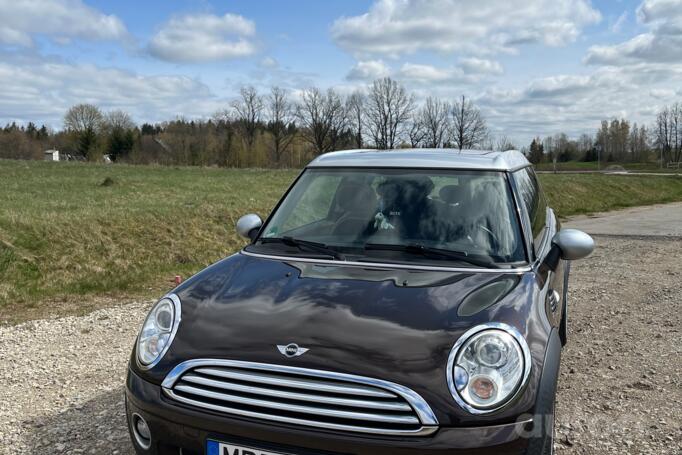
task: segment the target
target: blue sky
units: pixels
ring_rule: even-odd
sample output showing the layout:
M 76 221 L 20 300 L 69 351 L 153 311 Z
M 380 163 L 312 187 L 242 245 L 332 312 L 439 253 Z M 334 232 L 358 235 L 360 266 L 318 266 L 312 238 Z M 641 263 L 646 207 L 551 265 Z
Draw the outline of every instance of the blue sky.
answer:
M 0 121 L 39 122 L 59 130 L 63 113 L 73 104 L 89 101 L 105 109 L 125 109 L 140 123 L 168 120 L 178 117 L 205 118 L 227 107 L 241 85 L 252 84 L 264 93 L 274 84 L 287 88 L 293 98 L 306 86 L 334 87 L 344 94 L 365 89 L 374 78 L 388 75 L 406 84 L 419 102 L 429 95 L 450 99 L 465 94 L 479 105 L 496 136 L 506 135 L 523 145 L 533 136 L 565 132 L 572 136 L 596 130 L 599 119 L 623 116 L 649 125 L 659 107 L 682 99 L 682 0 L 372 0 L 328 0 L 188 1 L 0 0 Z

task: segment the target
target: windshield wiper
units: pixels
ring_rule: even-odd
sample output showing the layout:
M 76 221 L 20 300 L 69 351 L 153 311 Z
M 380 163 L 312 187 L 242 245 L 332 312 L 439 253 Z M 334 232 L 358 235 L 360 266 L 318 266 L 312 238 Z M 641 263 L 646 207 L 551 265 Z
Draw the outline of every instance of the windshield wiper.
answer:
M 492 262 L 474 258 L 465 252 L 431 247 L 420 244 L 409 244 L 405 245 L 397 244 L 387 244 L 367 243 L 364 247 L 365 250 L 375 250 L 396 251 L 403 252 L 425 256 L 438 256 L 464 262 L 481 267 L 490 268 L 498 268 L 497 264 Z
M 290 246 L 296 247 L 300 250 L 306 249 L 328 255 L 337 260 L 345 260 L 345 256 L 338 251 L 322 243 L 299 239 L 288 236 L 281 237 L 267 237 L 259 239 L 259 243 L 281 243 Z

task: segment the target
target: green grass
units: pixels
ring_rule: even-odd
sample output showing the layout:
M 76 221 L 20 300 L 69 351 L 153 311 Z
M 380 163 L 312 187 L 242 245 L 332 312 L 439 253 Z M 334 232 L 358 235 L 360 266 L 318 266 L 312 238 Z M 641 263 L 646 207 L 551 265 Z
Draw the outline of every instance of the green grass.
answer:
M 613 210 L 636 206 L 682 201 L 682 178 L 675 176 L 606 175 L 600 174 L 540 174 L 539 179 L 551 206 L 560 217 L 564 218 L 572 215 L 593 213 Z
M 665 168 L 661 169 L 660 164 L 655 162 L 633 163 L 618 163 L 600 162 L 600 170 L 596 162 L 568 161 L 570 162 L 557 162 L 556 167 L 557 171 L 591 171 L 604 170 L 610 166 L 620 166 L 629 171 L 634 172 L 651 172 L 678 173 L 682 172 L 682 170 L 675 168 Z M 536 170 L 543 171 L 554 171 L 554 164 L 551 162 L 545 162 L 535 165 Z
M 0 320 L 14 320 L 17 313 L 35 313 L 40 317 L 45 307 L 71 307 L 71 301 L 90 296 L 101 298 L 149 297 L 171 287 L 170 280 L 176 275 L 187 276 L 236 250 L 244 243 L 235 232 L 234 226 L 239 216 L 248 212 L 267 214 L 297 173 L 293 171 L 156 167 L 8 161 L 0 161 Z M 114 180 L 112 186 L 100 186 L 107 176 Z
M 175 275 L 189 276 L 209 264 L 239 249 L 245 242 L 235 234 L 234 225 L 240 215 L 251 212 L 266 216 L 298 172 L 291 170 L 216 169 L 8 161 L 0 160 L 0 322 L 12 322 L 49 315 L 78 312 L 132 298 L 153 298 L 173 286 L 170 282 Z M 682 179 L 673 177 L 589 175 L 541 175 L 541 181 L 554 207 L 561 216 L 646 204 L 682 200 Z M 107 176 L 114 181 L 112 185 L 101 186 Z

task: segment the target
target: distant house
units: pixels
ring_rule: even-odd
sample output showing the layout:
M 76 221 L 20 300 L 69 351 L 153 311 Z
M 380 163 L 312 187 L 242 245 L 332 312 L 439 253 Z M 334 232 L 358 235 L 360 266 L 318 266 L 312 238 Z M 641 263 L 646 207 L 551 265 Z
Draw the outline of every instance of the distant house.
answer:
M 44 151 L 44 160 L 47 161 L 59 161 L 60 159 L 60 155 L 59 151 L 54 149 L 52 149 Z

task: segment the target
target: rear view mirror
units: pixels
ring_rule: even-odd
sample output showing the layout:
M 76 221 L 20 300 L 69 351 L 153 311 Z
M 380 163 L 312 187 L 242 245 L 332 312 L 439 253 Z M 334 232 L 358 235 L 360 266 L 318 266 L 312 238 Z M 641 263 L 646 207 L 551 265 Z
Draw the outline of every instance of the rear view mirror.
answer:
M 254 214 L 248 214 L 241 217 L 238 221 L 236 225 L 236 229 L 238 234 L 253 241 L 258 233 L 263 224 L 262 220 L 258 215 Z
M 594 249 L 594 241 L 591 236 L 582 231 L 575 229 L 562 229 L 553 237 L 553 242 L 561 251 L 561 258 L 564 260 L 576 260 L 584 258 L 590 255 Z

